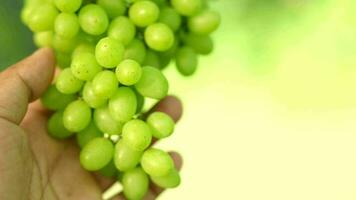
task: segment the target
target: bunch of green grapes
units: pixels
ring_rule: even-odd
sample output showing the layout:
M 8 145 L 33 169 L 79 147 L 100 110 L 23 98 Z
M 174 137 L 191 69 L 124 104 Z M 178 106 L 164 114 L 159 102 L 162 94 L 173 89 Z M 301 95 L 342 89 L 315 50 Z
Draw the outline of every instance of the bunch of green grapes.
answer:
M 43 105 L 54 112 L 48 122 L 48 132 L 53 138 L 66 139 L 75 135 L 79 146 L 81 147 L 80 162 L 83 168 L 89 171 L 98 171 L 107 176 L 119 176 L 124 189 L 124 193 L 128 199 L 141 199 L 148 190 L 149 180 L 163 188 L 173 188 L 179 185 L 180 177 L 174 166 L 172 158 L 164 151 L 151 147 L 152 141 L 169 137 L 174 131 L 174 120 L 168 115 L 161 112 L 155 112 L 144 118 L 141 112 L 145 98 L 161 99 L 167 96 L 169 85 L 167 80 L 161 71 L 174 59 L 178 72 L 187 76 L 195 73 L 198 63 L 198 55 L 208 55 L 213 49 L 213 42 L 209 35 L 217 29 L 220 23 L 220 17 L 217 12 L 210 10 L 206 0 L 120 0 L 26 0 L 22 13 L 22 20 L 34 33 L 35 44 L 39 47 L 52 47 L 56 53 L 57 63 L 61 70 L 54 83 L 47 91 L 42 98 Z

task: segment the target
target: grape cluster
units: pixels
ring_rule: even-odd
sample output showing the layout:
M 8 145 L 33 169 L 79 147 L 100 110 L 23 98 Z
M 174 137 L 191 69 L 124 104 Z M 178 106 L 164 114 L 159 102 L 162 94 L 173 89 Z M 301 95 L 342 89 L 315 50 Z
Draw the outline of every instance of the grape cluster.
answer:
M 220 17 L 218 13 L 209 9 L 208 0 L 50 0 L 26 0 L 21 15 L 23 21 L 34 33 L 34 42 L 39 47 L 51 47 L 56 51 L 57 65 L 62 69 L 54 83 L 41 98 L 43 105 L 54 112 L 48 122 L 48 131 L 53 138 L 64 139 L 75 135 L 80 149 L 80 163 L 87 171 L 98 171 L 107 176 L 119 176 L 124 189 L 125 196 L 129 199 L 141 199 L 147 191 L 150 180 L 162 188 L 172 188 L 179 185 L 180 178 L 172 159 L 167 153 L 151 146 L 153 138 L 157 140 L 169 137 L 173 133 L 175 124 L 170 116 L 162 112 L 154 112 L 143 118 L 142 111 L 145 98 L 162 99 L 168 95 L 168 81 L 161 71 L 174 60 L 178 70 L 182 75 L 189 76 L 195 72 L 198 64 L 198 55 L 207 55 L 213 51 L 213 43 L 210 34 L 216 30 L 220 23 Z

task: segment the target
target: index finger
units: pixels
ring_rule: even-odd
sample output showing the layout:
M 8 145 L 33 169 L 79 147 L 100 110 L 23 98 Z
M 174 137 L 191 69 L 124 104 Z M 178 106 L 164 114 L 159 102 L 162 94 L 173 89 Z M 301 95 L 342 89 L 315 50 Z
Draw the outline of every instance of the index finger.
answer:
M 146 117 L 150 114 L 154 112 L 163 112 L 167 114 L 176 122 L 181 118 L 183 112 L 182 105 L 181 101 L 176 97 L 174 96 L 167 96 L 159 102 L 145 115 Z

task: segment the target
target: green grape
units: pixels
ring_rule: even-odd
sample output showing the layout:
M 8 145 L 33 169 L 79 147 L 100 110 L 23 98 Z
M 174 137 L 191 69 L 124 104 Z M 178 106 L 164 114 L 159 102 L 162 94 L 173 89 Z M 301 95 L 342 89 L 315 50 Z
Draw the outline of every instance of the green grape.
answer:
M 92 84 L 93 82 L 93 91 L 95 94 L 96 95 L 101 98 L 106 99 L 110 98 L 116 91 L 118 87 L 118 81 L 114 72 L 106 70 L 103 71 L 98 73 L 94 78 Z
M 196 14 L 201 10 L 202 6 L 202 0 L 171 0 L 171 3 L 174 9 L 180 14 L 184 16 L 192 16 Z
M 36 46 L 40 48 L 45 47 L 51 47 L 52 45 L 53 36 L 53 32 L 51 31 L 44 31 L 46 32 L 42 32 L 34 33 L 33 39 Z
M 142 41 L 138 39 L 133 39 L 128 46 L 126 46 L 124 55 L 124 59 L 131 59 L 136 61 L 140 64 L 143 63 L 144 60 L 146 56 L 146 49 L 144 44 L 143 41 Z
M 94 121 L 97 127 L 104 133 L 106 133 L 110 135 L 117 135 L 121 134 L 123 125 L 123 123 L 115 121 L 109 111 L 108 106 L 105 106 L 95 109 L 94 114 Z
M 92 4 L 88 4 L 90 5 L 87 5 L 82 8 L 81 9 L 79 13 L 79 22 L 82 29 L 87 33 L 93 35 L 100 35 L 104 33 L 107 29 L 109 22 L 108 16 L 103 8 L 97 5 Z
M 80 29 L 78 19 L 76 15 L 71 13 L 62 13 L 57 16 L 55 21 L 54 28 L 55 33 L 61 37 L 68 38 L 72 38 L 75 36 L 76 36 Z
M 53 0 L 23 0 L 25 1 L 24 4 L 27 5 L 34 5 L 32 6 L 43 4 L 48 3 L 52 4 Z
M 167 175 L 160 177 L 150 177 L 153 183 L 154 183 L 157 185 L 162 188 L 174 188 L 180 185 L 181 179 L 179 173 L 176 169 L 172 169 Z
M 164 7 L 160 12 L 159 20 L 158 21 L 165 24 L 171 28 L 171 30 L 176 31 L 179 29 L 182 23 L 182 19 L 178 12 L 172 8 L 170 7 Z
M 118 174 L 118 170 L 117 170 L 113 160 L 111 160 L 107 165 L 98 171 L 100 175 L 104 176 L 105 177 L 110 177 L 108 178 L 116 177 Z
M 92 4 L 96 2 L 96 0 L 83 0 L 83 6 L 90 4 Z
M 126 4 L 125 0 L 98 0 L 97 3 L 97 4 L 103 8 L 111 19 L 116 17 L 119 16 L 124 15 L 126 11 Z
M 149 0 L 155 3 L 156 4 L 161 7 L 166 6 L 167 6 L 168 3 L 167 0 Z
M 158 6 L 160 7 L 167 6 L 168 3 L 167 0 L 148 0 L 149 1 L 150 1 L 154 3 Z M 126 0 L 127 2 L 132 3 L 140 1 L 145 1 L 143 0 Z M 144 0 L 146 1 L 148 1 L 146 0 Z
M 126 198 L 132 200 L 136 200 L 143 199 L 147 192 L 149 187 L 149 179 L 147 175 L 142 169 L 141 167 L 137 167 L 135 168 L 125 172 L 122 179 L 123 188 L 123 192 L 124 192 Z
M 80 54 L 76 54 L 76 55 L 73 59 L 71 65 L 71 69 L 74 76 L 79 79 L 85 81 L 92 80 L 96 74 L 100 72 L 102 69 L 100 65 L 98 64 L 94 55 L 90 53 L 82 53 Z
M 168 175 L 170 171 L 174 168 L 174 163 L 172 159 L 169 154 L 161 150 L 154 148 L 150 148 L 143 153 L 141 161 L 141 165 L 144 171 L 148 174 L 153 177 L 160 177 Z
M 83 42 L 79 44 L 74 50 L 72 54 L 72 57 L 76 57 L 78 54 L 85 53 L 95 54 L 95 46 L 92 44 L 88 42 Z
M 124 50 L 125 52 L 124 46 L 118 41 L 114 39 L 107 37 L 100 40 L 95 49 L 95 57 L 99 64 L 106 68 L 114 68 L 122 61 L 124 54 Z
M 69 137 L 73 135 L 73 133 L 69 131 L 64 127 L 63 122 L 63 112 L 61 111 L 57 111 L 49 118 L 48 123 L 48 131 L 49 135 L 55 138 L 60 139 L 64 139 Z
M 80 42 L 86 42 L 92 44 L 92 45 L 96 45 L 98 41 L 105 37 L 105 33 L 98 35 L 92 35 L 87 33 L 83 31 L 79 31 L 78 36 L 79 39 L 80 37 Z
M 163 52 L 158 52 L 157 55 L 158 53 L 157 57 L 159 58 L 159 65 L 160 63 L 159 69 L 162 70 L 169 65 L 171 61 L 174 57 L 179 45 L 178 39 L 177 41 L 176 39 L 172 47 L 168 50 Z
M 121 173 L 121 171 L 117 169 L 116 164 L 115 167 L 118 171 L 119 172 L 116 178 L 120 183 L 121 183 L 123 176 L 124 173 Z M 114 163 L 115 165 L 115 162 Z
M 108 164 L 109 164 L 113 157 L 114 151 L 114 147 L 111 141 L 107 139 L 103 138 L 95 138 L 85 145 L 83 149 L 81 150 L 80 155 L 80 162 L 83 167 L 84 168 L 89 171 L 95 171 L 99 170 L 103 168 Z
M 137 151 L 143 151 L 151 144 L 152 136 L 151 130 L 149 126 L 143 121 L 141 120 L 135 119 L 126 123 L 123 128 L 122 134 L 122 138 L 125 143 L 128 147 Z
M 81 89 L 83 85 L 83 81 L 80 80 L 75 77 L 72 73 L 70 68 L 66 68 L 61 72 L 57 78 L 56 83 L 56 87 L 61 93 L 68 94 L 72 94 L 76 93 Z
M 53 40 L 53 46 L 55 50 L 65 53 L 69 53 L 73 51 L 77 44 L 77 42 L 78 42 L 76 37 L 70 38 L 65 38 L 61 37 L 58 35 L 54 35 Z
M 72 94 L 64 94 L 58 91 L 55 85 L 51 85 L 45 92 L 42 96 L 41 99 L 42 104 L 48 109 L 53 110 L 62 110 L 70 103 L 76 99 L 76 96 Z
M 156 138 L 160 139 L 168 137 L 173 133 L 175 124 L 173 120 L 170 116 L 165 113 L 161 112 L 155 112 L 151 114 L 150 114 L 148 118 L 147 119 L 147 123 L 149 124 L 153 131 L 152 130 L 152 135 Z
M 129 12 L 129 16 L 131 20 L 136 26 L 141 27 L 145 27 L 153 23 L 157 20 L 159 16 L 159 11 L 160 13 L 158 6 L 154 3 L 150 1 L 138 1 L 131 6 Z
M 31 4 L 25 4 L 25 5 L 21 11 L 21 20 L 25 25 L 29 26 L 29 25 L 31 18 L 32 13 L 37 7 L 37 5 Z
M 123 140 L 119 140 L 117 144 L 116 142 L 114 157 L 114 162 L 117 169 L 124 172 L 134 168 L 139 164 L 142 154 L 142 152 L 140 151 L 136 151 L 128 147 Z
M 61 11 L 67 13 L 73 13 L 77 11 L 81 6 L 82 2 L 82 0 L 53 0 L 57 8 Z
M 99 129 L 98 129 L 93 121 L 91 121 L 89 125 L 83 130 L 81 131 L 76 134 L 76 138 L 78 145 L 82 148 L 89 142 L 95 138 L 102 137 L 103 135 Z
M 143 67 L 142 70 L 142 74 L 141 78 L 138 83 L 134 84 L 138 92 L 145 97 L 147 97 L 157 99 L 161 99 L 167 96 L 168 90 L 168 82 L 164 75 L 157 69 L 153 67 Z
M 207 11 L 204 11 L 195 16 L 189 18 L 188 21 L 188 27 L 190 31 L 196 34 L 201 35 L 207 35 L 215 31 L 218 27 L 221 21 L 219 13 L 209 10 L 205 10 Z
M 137 105 L 136 114 L 141 112 L 144 106 L 145 98 L 139 93 L 137 91 L 133 86 L 132 88 L 135 93 L 137 101 Z
M 126 122 L 130 120 L 134 115 L 136 113 L 137 105 L 137 101 L 135 93 L 130 88 L 126 87 L 120 87 L 109 101 L 109 109 L 111 114 L 116 121 L 121 122 Z
M 158 56 L 161 58 L 162 57 L 169 58 L 173 58 L 175 56 L 176 52 L 179 47 L 179 40 L 180 39 L 176 38 L 171 48 L 166 51 L 160 52 L 158 52 Z
M 63 116 L 63 123 L 66 128 L 70 131 L 74 132 L 78 132 L 84 130 L 89 124 L 91 120 L 91 110 L 89 106 L 82 100 L 76 100 L 69 104 L 64 111 Z
M 151 49 L 158 51 L 165 51 L 169 49 L 173 46 L 175 40 L 173 31 L 166 25 L 162 23 L 156 23 L 147 27 L 144 34 L 144 37 L 147 44 Z
M 115 18 L 111 23 L 108 30 L 108 36 L 120 42 L 124 45 L 127 46 L 134 38 L 136 34 L 136 28 L 134 24 L 128 18 L 124 16 L 120 16 L 120 17 Z
M 176 65 L 178 70 L 182 75 L 189 76 L 193 74 L 196 71 L 198 63 L 198 59 L 197 55 L 194 50 L 190 47 L 189 47 L 186 46 L 179 49 L 178 50 L 176 54 Z
M 160 59 L 158 54 L 156 54 L 158 53 L 151 50 L 149 48 L 146 52 L 146 56 L 144 62 L 143 61 L 143 66 L 149 66 L 154 67 L 158 69 L 162 68 L 161 67 Z
M 183 36 L 183 40 L 186 45 L 189 46 L 194 49 L 195 52 L 199 54 L 206 55 L 210 54 L 212 52 L 213 48 L 213 42 L 210 36 L 206 35 L 201 35 L 190 34 Z
M 71 62 L 71 55 L 67 53 L 60 52 L 56 52 L 56 56 L 57 66 L 62 69 L 67 68 L 70 66 Z
M 49 31 L 53 29 L 55 19 L 58 14 L 59 14 L 57 10 L 53 5 L 49 4 L 42 4 L 33 9 L 29 16 L 28 21 L 29 28 L 34 32 L 38 32 Z
M 106 98 L 99 97 L 98 94 L 97 96 L 93 90 L 93 86 L 92 82 L 87 81 L 83 89 L 82 94 L 83 99 L 90 107 L 94 108 L 98 108 L 106 104 L 107 102 Z
M 161 56 L 163 57 L 159 57 L 160 65 L 160 69 L 162 70 L 166 68 L 170 63 L 172 58 L 170 57 L 165 57 Z
M 141 78 L 142 72 L 141 66 L 135 61 L 133 60 L 127 59 L 120 63 L 116 69 L 116 76 L 120 83 L 121 83 L 128 86 L 136 84 L 139 80 Z

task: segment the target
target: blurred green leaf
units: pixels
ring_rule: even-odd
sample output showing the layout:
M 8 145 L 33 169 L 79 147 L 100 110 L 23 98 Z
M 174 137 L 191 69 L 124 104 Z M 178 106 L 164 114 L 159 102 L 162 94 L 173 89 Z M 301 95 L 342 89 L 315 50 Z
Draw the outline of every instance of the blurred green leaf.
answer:
M 0 34 L 0 46 L 1 44 L 0 53 L 0 70 L 4 69 L 8 66 L 20 60 L 27 55 L 28 55 L 35 49 L 32 42 L 32 36 L 29 30 L 21 23 L 20 18 L 20 12 L 22 4 L 22 1 L 18 0 L 2 0 L 0 6 L 0 25 L 1 29 Z

